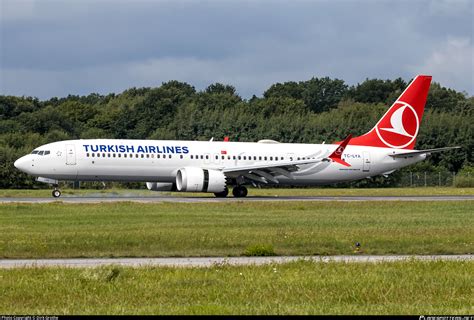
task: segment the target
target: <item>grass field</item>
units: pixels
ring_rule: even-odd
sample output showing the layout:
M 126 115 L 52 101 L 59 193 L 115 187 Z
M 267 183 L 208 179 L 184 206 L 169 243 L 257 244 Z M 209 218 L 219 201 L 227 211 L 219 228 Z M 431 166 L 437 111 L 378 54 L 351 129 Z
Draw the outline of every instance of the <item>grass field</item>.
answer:
M 417 261 L 373 263 L 328 263 L 300 261 L 281 265 L 251 266 L 216 266 L 209 268 L 135 268 L 109 267 L 85 269 L 52 268 L 0 269 L 0 314 L 249 314 L 470 314 L 474 313 L 473 300 L 474 262 L 423 262 Z
M 249 188 L 249 196 L 424 196 L 447 195 L 474 195 L 474 188 L 429 187 L 419 188 L 320 188 L 269 188 L 265 189 Z M 159 192 L 155 192 L 141 189 L 106 189 L 102 190 L 80 189 L 69 189 L 61 189 L 63 196 L 139 196 L 158 197 L 162 195 L 186 196 L 214 197 L 214 194 L 200 193 Z M 0 197 L 51 197 L 51 189 L 32 190 L 24 189 L 0 189 Z
M 153 204 L 131 203 L 73 204 L 54 203 L 48 204 L 0 204 L 0 258 L 122 257 L 195 256 L 237 256 L 245 254 L 249 247 L 263 246 L 267 253 L 281 255 L 315 255 L 352 254 L 356 240 L 362 244 L 362 252 L 368 254 L 461 254 L 474 253 L 474 201 L 406 202 L 400 201 L 368 202 L 254 202 L 238 201 L 231 203 L 161 203 Z

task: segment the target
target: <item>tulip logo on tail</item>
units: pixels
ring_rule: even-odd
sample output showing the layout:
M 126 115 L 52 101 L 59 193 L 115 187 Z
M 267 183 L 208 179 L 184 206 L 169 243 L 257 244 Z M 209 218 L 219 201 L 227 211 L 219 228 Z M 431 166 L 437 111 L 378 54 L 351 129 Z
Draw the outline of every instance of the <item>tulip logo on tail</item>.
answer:
M 334 153 L 339 156 L 342 155 L 343 152 L 345 148 L 343 147 L 338 147 L 336 151 Z
M 397 101 L 383 119 L 375 127 L 376 132 L 381 141 L 388 147 L 395 148 L 404 148 L 411 144 L 416 138 L 419 128 L 420 122 L 417 114 L 414 108 L 407 103 L 401 101 Z

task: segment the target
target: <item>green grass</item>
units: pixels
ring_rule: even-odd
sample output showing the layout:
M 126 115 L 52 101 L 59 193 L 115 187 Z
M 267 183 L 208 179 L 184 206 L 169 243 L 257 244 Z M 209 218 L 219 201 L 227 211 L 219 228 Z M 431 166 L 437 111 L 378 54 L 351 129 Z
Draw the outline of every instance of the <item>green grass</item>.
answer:
M 280 265 L 250 266 L 229 266 L 223 265 L 206 268 L 167 268 L 151 267 L 137 268 L 111 267 L 76 269 L 64 268 L 34 268 L 0 269 L 0 314 L 229 314 L 474 314 L 473 302 L 474 262 L 448 262 L 444 261 L 428 262 L 416 261 L 373 263 L 329 263 L 300 261 Z
M 474 201 L 405 202 L 401 201 L 367 202 L 256 202 L 238 201 L 230 203 L 161 203 L 153 204 L 133 203 L 71 204 L 60 203 L 40 204 L 0 204 L 0 258 L 124 257 L 193 256 L 236 256 L 245 255 L 246 249 L 255 246 L 269 246 L 276 255 L 315 255 L 352 254 L 356 240 L 362 244 L 362 252 L 366 254 L 465 254 L 474 252 Z
M 429 187 L 420 187 L 416 188 L 318 188 L 269 188 L 263 189 L 249 188 L 249 196 L 349 196 L 424 196 L 447 195 L 474 195 L 474 188 Z M 137 196 L 158 197 L 164 195 L 171 195 L 176 196 L 191 197 L 214 197 L 214 194 L 200 193 L 159 192 L 155 192 L 141 189 L 106 189 L 102 190 L 80 189 L 69 189 L 61 189 L 63 196 Z M 0 197 L 51 197 L 51 189 L 32 190 L 24 189 L 2 189 L 0 192 Z
M 275 188 L 261 189 L 249 189 L 249 195 L 264 196 L 344 196 L 425 196 L 448 195 L 474 195 L 474 188 L 425 187 L 427 188 L 418 187 L 420 188 L 326 188 L 322 189 L 312 188 L 292 188 L 284 189 Z

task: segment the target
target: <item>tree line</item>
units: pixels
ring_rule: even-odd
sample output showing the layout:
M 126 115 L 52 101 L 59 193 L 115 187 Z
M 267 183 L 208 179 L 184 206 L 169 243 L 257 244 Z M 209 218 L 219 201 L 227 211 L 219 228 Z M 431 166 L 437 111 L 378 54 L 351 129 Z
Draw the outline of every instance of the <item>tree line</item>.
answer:
M 329 143 L 342 139 L 349 133 L 360 135 L 371 129 L 390 104 L 394 102 L 408 84 L 401 78 L 393 80 L 369 79 L 351 87 L 342 80 L 325 77 L 296 82 L 276 83 L 269 87 L 261 97 L 254 96 L 249 99 L 240 98 L 233 86 L 215 82 L 200 92 L 186 82 L 170 81 L 154 88 L 131 88 L 119 94 L 102 95 L 95 93 L 84 96 L 71 95 L 61 98 L 56 97 L 43 101 L 33 97 L 21 97 L 0 95 L 0 188 L 25 188 L 41 185 L 12 166 L 15 160 L 42 144 L 62 140 L 84 138 L 209 140 L 212 136 L 218 141 L 229 135 L 231 141 L 253 141 L 268 139 L 291 143 Z M 462 149 L 436 154 L 426 161 L 404 170 L 452 171 L 472 170 L 473 154 L 474 97 L 443 87 L 437 83 L 431 83 L 425 113 L 415 147 L 422 149 L 460 145 Z M 395 173 L 387 178 L 378 178 L 356 183 L 356 185 L 393 185 L 399 176 Z

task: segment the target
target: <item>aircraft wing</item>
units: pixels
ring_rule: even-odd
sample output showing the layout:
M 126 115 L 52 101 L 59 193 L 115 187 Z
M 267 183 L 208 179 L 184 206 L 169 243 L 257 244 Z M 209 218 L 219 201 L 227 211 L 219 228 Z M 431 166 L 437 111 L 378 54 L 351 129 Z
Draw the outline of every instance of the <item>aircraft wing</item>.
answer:
M 323 161 L 330 161 L 326 158 L 313 158 L 315 159 L 299 160 L 282 162 L 276 161 L 273 163 L 257 164 L 246 166 L 242 166 L 229 168 L 225 168 L 221 171 L 225 174 L 241 175 L 251 180 L 259 182 L 267 183 L 270 181 L 276 183 L 280 181 L 274 176 L 282 175 L 291 179 L 294 179 L 292 172 L 298 171 L 300 165 L 307 165 L 312 164 L 319 163 Z
M 292 172 L 298 171 L 300 165 L 308 165 L 326 161 L 328 162 L 333 161 L 345 166 L 351 166 L 340 158 L 352 136 L 350 134 L 345 140 L 340 143 L 333 153 L 326 157 L 311 158 L 302 160 L 290 161 L 282 162 L 276 161 L 273 163 L 257 164 L 246 166 L 242 166 L 222 169 L 223 174 L 227 174 L 240 175 L 252 180 L 259 182 L 268 183 L 268 181 L 279 183 L 279 182 L 276 176 L 281 175 L 291 179 L 294 179 Z
M 431 149 L 419 150 L 405 152 L 390 154 L 389 156 L 393 157 L 394 158 L 399 158 L 412 157 L 417 155 L 426 154 L 430 154 L 436 152 L 440 152 L 448 150 L 457 149 L 461 148 L 460 146 L 457 146 L 453 147 L 448 147 Z

